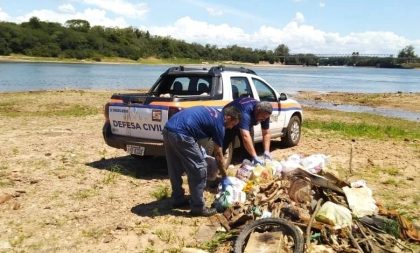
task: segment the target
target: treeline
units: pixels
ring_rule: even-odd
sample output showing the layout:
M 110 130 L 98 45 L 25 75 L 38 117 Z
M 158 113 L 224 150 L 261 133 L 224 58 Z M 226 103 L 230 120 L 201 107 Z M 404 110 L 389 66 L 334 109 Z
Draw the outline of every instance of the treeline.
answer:
M 196 43 L 190 43 L 172 38 L 152 35 L 147 31 L 143 31 L 133 27 L 123 28 L 112 28 L 100 26 L 91 27 L 88 21 L 82 20 L 69 20 L 63 25 L 59 23 L 42 21 L 33 16 L 29 21 L 19 24 L 8 22 L 0 22 L 0 55 L 21 54 L 31 56 L 88 59 L 99 61 L 104 57 L 120 57 L 135 60 L 148 57 L 167 58 L 181 58 L 205 61 L 234 61 L 256 63 L 263 61 L 272 63 L 279 62 L 292 65 L 345 65 L 368 66 L 384 65 L 393 66 L 401 63 L 403 58 L 397 59 L 391 57 L 387 58 L 363 57 L 320 58 L 312 54 L 303 54 L 291 55 L 287 46 L 282 44 L 273 50 L 264 50 L 248 48 L 235 45 L 222 48 L 209 44 L 203 45 Z
M 206 61 L 237 61 L 258 63 L 260 61 L 269 61 L 274 62 L 275 58 L 272 51 L 255 50 L 234 45 L 226 48 L 218 48 L 214 45 L 203 45 L 196 43 L 190 43 L 168 37 L 154 36 L 147 31 L 143 31 L 133 27 L 123 28 L 109 28 L 101 26 L 90 26 L 89 22 L 82 20 L 69 20 L 63 25 L 53 22 L 44 22 L 33 16 L 29 21 L 18 24 L 7 22 L 0 22 L 0 55 L 21 54 L 32 56 L 53 57 L 86 59 L 91 58 L 99 61 L 103 57 L 121 57 L 136 60 L 149 57 L 166 58 L 181 58 L 200 59 Z

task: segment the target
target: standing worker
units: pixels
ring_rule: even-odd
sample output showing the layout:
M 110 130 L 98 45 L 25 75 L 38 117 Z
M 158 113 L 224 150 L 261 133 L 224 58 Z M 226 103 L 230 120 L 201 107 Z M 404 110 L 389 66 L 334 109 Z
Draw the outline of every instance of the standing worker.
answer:
M 238 126 L 240 135 L 245 149 L 252 158 L 252 162 L 255 164 L 263 164 L 263 162 L 257 155 L 255 148 L 253 144 L 253 140 L 251 135 L 251 131 L 253 131 L 253 126 L 259 123 L 261 124 L 263 142 L 262 142 L 264 151 L 263 158 L 271 160 L 270 145 L 271 139 L 271 135 L 269 129 L 269 120 L 271 114 L 273 110 L 272 105 L 268 102 L 261 102 L 249 97 L 245 97 L 243 98 L 239 98 L 233 101 L 226 105 L 227 108 L 232 106 L 236 108 L 241 112 L 242 118 Z M 236 128 L 226 133 L 225 145 L 230 143 L 238 133 L 237 128 Z
M 210 216 L 216 213 L 215 209 L 205 207 L 204 197 L 203 196 L 207 178 L 207 165 L 205 161 L 204 156 L 197 141 L 204 138 L 212 138 L 214 145 L 214 152 L 219 171 L 222 176 L 226 178 L 226 172 L 224 168 L 224 159 L 222 149 L 225 131 L 225 128 L 230 129 L 237 125 L 241 118 L 241 114 L 238 109 L 231 107 L 225 107 L 222 112 L 211 107 L 197 106 L 180 111 L 168 120 L 163 131 L 163 138 L 165 147 L 168 171 L 172 189 L 173 207 L 177 208 L 190 204 L 191 210 L 190 214 L 194 216 Z M 182 175 L 185 171 L 187 175 L 191 199 L 186 198 L 184 190 L 182 186 Z

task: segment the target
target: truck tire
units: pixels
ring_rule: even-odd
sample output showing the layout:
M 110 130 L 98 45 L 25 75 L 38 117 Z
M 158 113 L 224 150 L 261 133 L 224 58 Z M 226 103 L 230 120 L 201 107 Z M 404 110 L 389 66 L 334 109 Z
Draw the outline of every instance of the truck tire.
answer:
M 299 143 L 301 134 L 301 122 L 300 118 L 296 115 L 293 115 L 290 120 L 285 134 L 281 139 L 281 145 L 287 147 L 291 147 L 295 146 Z
M 292 236 L 294 244 L 293 251 L 295 253 L 302 253 L 304 248 L 304 241 L 303 236 L 299 230 L 293 225 L 289 222 L 283 219 L 277 218 L 264 218 L 262 219 L 256 220 L 246 225 L 242 230 L 238 236 L 236 240 L 234 249 L 234 253 L 243 253 L 248 241 L 251 234 L 255 231 L 262 231 L 260 232 L 269 231 L 281 231 L 285 235 Z

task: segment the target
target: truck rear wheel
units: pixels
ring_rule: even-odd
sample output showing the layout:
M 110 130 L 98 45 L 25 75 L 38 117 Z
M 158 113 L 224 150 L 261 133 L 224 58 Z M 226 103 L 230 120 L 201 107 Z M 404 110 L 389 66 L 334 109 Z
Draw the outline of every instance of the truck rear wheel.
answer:
M 291 118 L 288 125 L 287 130 L 285 134 L 281 139 L 281 145 L 288 147 L 296 146 L 299 142 L 301 134 L 301 122 L 300 118 L 296 115 L 295 115 L 291 117 Z

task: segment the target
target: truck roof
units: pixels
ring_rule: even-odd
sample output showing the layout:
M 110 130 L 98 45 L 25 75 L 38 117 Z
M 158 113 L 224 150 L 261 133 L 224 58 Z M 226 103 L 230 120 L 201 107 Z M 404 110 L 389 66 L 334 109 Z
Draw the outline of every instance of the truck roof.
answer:
M 162 76 L 167 75 L 182 75 L 187 73 L 190 74 L 206 74 L 212 76 L 220 76 L 222 72 L 228 71 L 233 72 L 238 72 L 257 75 L 256 72 L 250 69 L 242 67 L 227 67 L 220 65 L 219 66 L 215 66 L 210 68 L 211 69 L 205 68 L 191 68 L 182 66 L 172 67 L 167 69 L 162 75 Z

